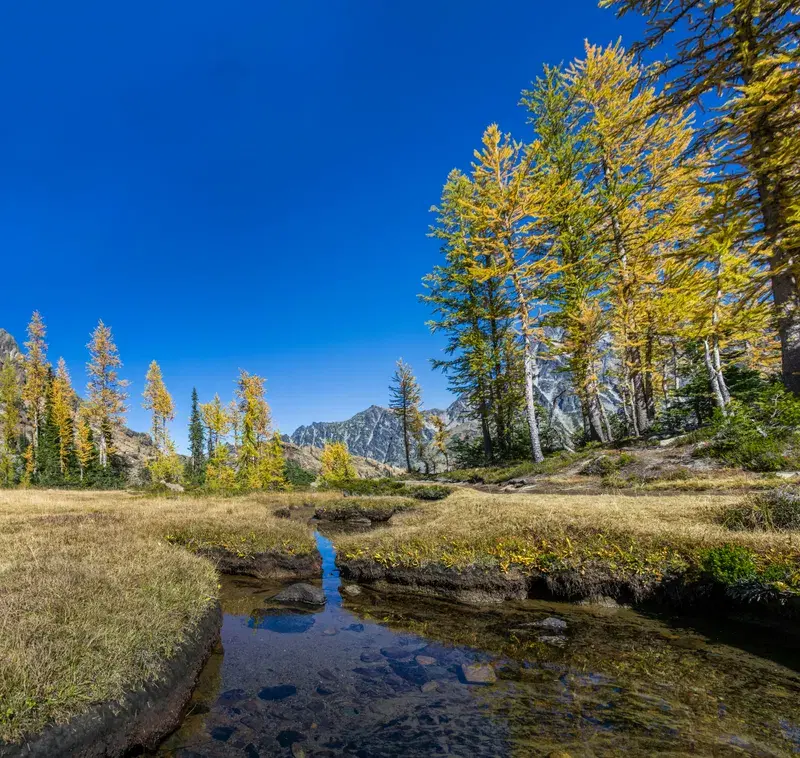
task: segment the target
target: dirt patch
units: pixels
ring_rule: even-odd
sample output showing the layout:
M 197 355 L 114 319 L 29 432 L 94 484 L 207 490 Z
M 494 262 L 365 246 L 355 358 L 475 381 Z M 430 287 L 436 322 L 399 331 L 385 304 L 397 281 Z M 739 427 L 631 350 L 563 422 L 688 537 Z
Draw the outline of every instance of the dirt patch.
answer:
M 321 574 L 322 567 L 321 558 L 317 552 L 294 555 L 277 551 L 262 552 L 251 555 L 240 555 L 220 547 L 199 549 L 197 553 L 213 562 L 219 573 L 250 576 L 262 579 L 295 579 L 318 578 Z
M 204 664 L 219 641 L 222 616 L 219 603 L 211 605 L 199 624 L 168 662 L 163 676 L 157 681 L 127 695 L 122 702 L 98 704 L 64 724 L 47 726 L 41 733 L 15 745 L 0 744 L 0 758 L 49 758 L 60 755 L 76 758 L 97 758 L 126 754 L 135 749 L 154 749 L 161 740 L 178 726 Z

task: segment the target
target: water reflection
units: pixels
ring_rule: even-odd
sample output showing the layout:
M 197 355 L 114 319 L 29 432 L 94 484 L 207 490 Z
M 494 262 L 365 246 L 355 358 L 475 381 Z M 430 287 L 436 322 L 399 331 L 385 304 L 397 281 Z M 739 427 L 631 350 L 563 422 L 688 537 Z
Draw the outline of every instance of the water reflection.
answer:
M 278 607 L 269 600 L 281 587 L 241 578 L 224 578 L 223 658 L 212 658 L 183 727 L 160 747 L 159 755 L 195 756 L 427 756 L 441 754 L 465 756 L 632 755 L 733 755 L 778 756 L 800 752 L 800 676 L 776 660 L 790 661 L 790 656 L 758 657 L 696 630 L 622 610 L 593 610 L 562 604 L 530 602 L 478 609 L 437 600 L 372 593 L 342 599 L 333 546 L 324 536 L 317 537 L 323 559 L 325 608 Z

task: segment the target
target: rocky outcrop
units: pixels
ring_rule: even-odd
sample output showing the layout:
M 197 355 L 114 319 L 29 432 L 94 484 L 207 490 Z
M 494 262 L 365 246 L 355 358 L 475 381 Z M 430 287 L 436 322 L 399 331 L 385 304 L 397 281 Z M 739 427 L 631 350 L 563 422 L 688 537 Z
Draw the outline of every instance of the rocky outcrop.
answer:
M 350 453 L 404 469 L 405 459 L 401 423 L 388 407 L 373 405 L 348 419 L 338 422 L 315 422 L 306 426 L 300 426 L 288 438 L 293 444 L 321 448 L 327 442 L 340 441 L 346 443 Z M 477 424 L 469 418 L 468 407 L 463 399 L 458 399 L 445 410 L 433 409 L 422 412 L 425 423 L 423 435 L 428 442 L 433 438 L 434 428 L 431 418 L 436 414 L 444 418 L 451 433 L 457 435 L 471 435 L 477 432 Z

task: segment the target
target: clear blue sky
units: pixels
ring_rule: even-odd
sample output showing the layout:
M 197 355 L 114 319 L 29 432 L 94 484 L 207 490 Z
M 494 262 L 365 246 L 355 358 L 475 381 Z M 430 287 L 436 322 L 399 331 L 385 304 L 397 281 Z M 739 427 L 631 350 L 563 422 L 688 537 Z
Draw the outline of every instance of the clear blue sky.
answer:
M 148 361 L 158 359 L 179 411 L 173 430 L 182 447 L 192 385 L 206 401 L 217 391 L 227 400 L 239 367 L 267 376 L 268 399 L 282 432 L 315 420 L 340 420 L 373 403 L 385 403 L 394 360 L 401 355 L 416 369 L 428 408 L 450 402 L 444 377 L 429 370 L 428 359 L 439 354 L 443 341 L 427 333 L 427 309 L 416 301 L 421 278 L 438 260 L 437 244 L 426 237 L 429 212 L 451 167 L 467 167 L 485 126 L 493 120 L 522 138 L 526 132 L 518 94 L 548 64 L 579 57 L 585 39 L 600 43 L 633 40 L 639 24 L 598 9 L 595 0 L 473 2 L 469 0 L 285 0 L 186 0 L 122 2 L 91 0 L 5 0 L 0 6 L 0 99 L 0 232 L 3 236 L 0 323 L 21 341 L 32 309 L 40 309 L 48 326 L 52 360 L 63 354 L 81 391 L 84 385 L 85 342 L 99 317 L 112 327 L 131 385 L 129 425 L 146 430 L 149 421 L 139 402 Z

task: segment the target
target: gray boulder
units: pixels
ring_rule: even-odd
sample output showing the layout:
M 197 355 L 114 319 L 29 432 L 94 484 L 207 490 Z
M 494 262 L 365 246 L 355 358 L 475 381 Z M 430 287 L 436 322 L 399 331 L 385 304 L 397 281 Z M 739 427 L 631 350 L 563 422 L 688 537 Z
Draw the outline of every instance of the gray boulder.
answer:
M 296 603 L 312 605 L 324 605 L 326 601 L 324 593 L 321 588 L 305 583 L 296 583 L 282 590 L 273 597 L 272 600 L 284 603 Z

